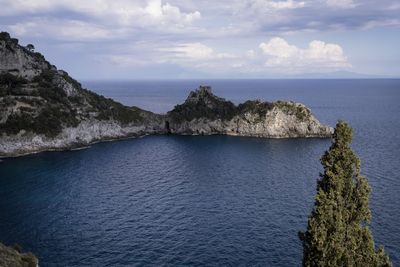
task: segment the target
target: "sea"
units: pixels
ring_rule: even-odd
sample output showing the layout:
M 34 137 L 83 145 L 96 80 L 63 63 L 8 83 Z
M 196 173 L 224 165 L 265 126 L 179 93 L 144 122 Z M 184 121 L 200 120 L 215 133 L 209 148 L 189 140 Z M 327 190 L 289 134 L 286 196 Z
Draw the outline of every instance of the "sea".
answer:
M 0 241 L 9 245 L 16 243 L 39 257 L 41 267 L 52 266 L 302 266 L 302 246 L 297 232 L 306 229 L 307 219 L 313 207 L 317 181 L 322 170 L 319 157 L 330 147 L 331 139 L 272 139 L 220 136 L 163 136 L 159 135 L 119 141 L 99 143 L 83 150 L 41 153 L 24 157 L 3 159 L 0 163 Z M 290 100 L 306 104 L 321 122 L 333 126 L 339 120 L 346 120 L 354 129 L 353 150 L 360 156 L 362 174 L 366 176 L 372 189 L 369 202 L 372 213 L 370 227 L 377 247 L 383 245 L 395 266 L 400 266 L 400 80 L 391 79 L 339 80 L 195 80 L 87 81 L 82 83 L 85 87 L 130 106 L 134 105 L 153 112 L 164 113 L 185 100 L 189 92 L 201 85 L 211 85 L 214 93 L 237 104 L 249 99 L 259 99 L 267 101 Z

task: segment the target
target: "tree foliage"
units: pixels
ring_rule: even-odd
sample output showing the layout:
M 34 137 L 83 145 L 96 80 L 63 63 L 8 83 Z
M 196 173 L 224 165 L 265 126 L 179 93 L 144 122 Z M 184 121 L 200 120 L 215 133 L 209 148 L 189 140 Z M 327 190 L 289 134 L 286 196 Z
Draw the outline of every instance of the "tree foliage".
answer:
M 371 232 L 368 227 L 371 217 L 368 201 L 371 190 L 366 177 L 360 175 L 360 161 L 356 154 L 351 150 L 352 130 L 347 123 L 339 121 L 336 126 L 333 143 L 321 158 L 324 171 L 317 185 L 317 195 L 315 201 L 315 206 L 309 218 L 307 231 L 299 234 L 303 244 L 303 266 L 392 266 L 388 256 L 384 253 L 383 246 L 376 250 Z
M 25 47 L 31 52 L 33 52 L 35 48 L 33 44 L 29 44 Z

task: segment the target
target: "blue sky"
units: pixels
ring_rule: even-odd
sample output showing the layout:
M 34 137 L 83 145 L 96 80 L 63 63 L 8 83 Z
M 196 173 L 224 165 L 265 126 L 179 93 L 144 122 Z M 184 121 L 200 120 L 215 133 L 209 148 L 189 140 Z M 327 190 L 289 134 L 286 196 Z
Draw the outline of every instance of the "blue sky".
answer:
M 400 0 L 252 0 L 168 0 L 85 0 L 0 0 L 0 30 L 9 32 L 23 44 L 33 43 L 38 51 L 44 54 L 48 60 L 78 79 L 158 79 L 195 78 L 270 78 L 305 77 L 309 74 L 339 72 L 348 72 L 394 77 L 400 77 Z

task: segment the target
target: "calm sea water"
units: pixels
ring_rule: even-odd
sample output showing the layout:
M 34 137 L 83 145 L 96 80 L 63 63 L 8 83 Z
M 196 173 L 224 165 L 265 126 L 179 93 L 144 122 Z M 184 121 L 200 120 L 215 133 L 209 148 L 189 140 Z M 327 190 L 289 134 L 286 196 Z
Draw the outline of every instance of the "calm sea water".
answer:
M 7 159 L 0 163 L 0 240 L 9 244 L 16 242 L 38 255 L 42 266 L 301 266 L 302 248 L 296 233 L 304 229 L 312 206 L 318 174 L 321 170 L 319 158 L 330 145 L 330 140 L 320 139 L 276 140 L 220 136 L 149 136 L 144 138 L 97 144 L 86 150 L 44 153 L 15 159 Z M 184 100 L 190 90 L 201 84 L 211 84 L 216 93 L 237 103 L 250 98 L 295 100 L 305 103 L 322 122 L 332 125 L 340 118 L 350 122 L 355 132 L 353 147 L 362 160 L 362 173 L 368 177 L 373 190 L 370 201 L 373 217 L 371 226 L 377 245 L 383 244 L 397 267 L 400 262 L 400 80 L 219 80 L 212 81 L 86 82 L 87 87 L 129 105 L 136 105 L 156 112 L 165 112 Z

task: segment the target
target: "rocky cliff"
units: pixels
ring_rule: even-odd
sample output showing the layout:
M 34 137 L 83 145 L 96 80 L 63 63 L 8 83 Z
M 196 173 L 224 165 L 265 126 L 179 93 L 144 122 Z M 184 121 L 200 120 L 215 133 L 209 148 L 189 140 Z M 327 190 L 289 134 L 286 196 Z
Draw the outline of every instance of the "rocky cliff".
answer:
M 163 116 L 151 113 L 135 107 L 128 107 L 82 88 L 81 84 L 72 78 L 64 71 L 58 69 L 45 60 L 42 55 L 18 44 L 18 40 L 11 38 L 8 33 L 2 32 L 0 36 L 0 156 L 12 156 L 47 150 L 62 149 L 89 144 L 96 141 L 163 132 L 164 128 Z
M 276 138 L 315 137 L 330 137 L 333 132 L 332 128 L 321 124 L 311 113 L 307 107 L 300 103 L 279 101 L 275 102 L 249 101 L 236 106 L 231 102 L 218 97 L 213 94 L 210 87 L 206 86 L 201 86 L 198 90 L 191 92 L 189 96 L 182 105 L 177 105 L 173 110 L 168 113 L 168 120 L 169 132 L 177 134 L 224 134 L 231 135 Z
M 17 248 L 8 247 L 0 243 L 0 266 L 5 267 L 37 267 L 38 265 L 38 259 L 31 253 L 23 253 Z
M 11 38 L 8 33 L 2 32 L 0 36 L 0 157 L 15 156 L 49 150 L 58 150 L 84 146 L 98 141 L 150 134 L 172 133 L 177 134 L 221 134 L 277 138 L 300 137 L 331 137 L 332 129 L 319 123 L 304 105 L 291 102 L 274 102 L 248 101 L 237 106 L 213 94 L 210 87 L 202 87 L 192 92 L 183 105 L 178 105 L 165 115 L 155 114 L 136 107 L 128 107 L 83 88 L 80 83 L 69 76 L 65 71 L 59 70 L 48 62 L 40 53 L 34 52 L 31 46 L 25 47 L 19 44 L 17 39 Z

